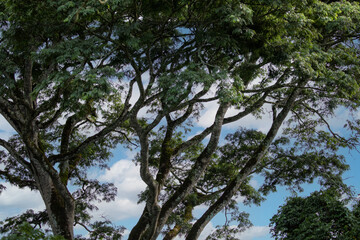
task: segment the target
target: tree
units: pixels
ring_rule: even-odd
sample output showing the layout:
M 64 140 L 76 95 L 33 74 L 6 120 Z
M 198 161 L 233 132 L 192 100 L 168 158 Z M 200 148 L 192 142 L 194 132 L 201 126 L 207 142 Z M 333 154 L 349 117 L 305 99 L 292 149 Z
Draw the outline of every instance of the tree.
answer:
M 276 189 L 276 184 L 295 185 L 321 177 L 324 185 L 341 184 L 341 173 L 347 167 L 335 153 L 338 147 L 355 147 L 360 122 L 350 118 L 347 126 L 352 135 L 345 137 L 333 131 L 327 120 L 340 107 L 356 112 L 359 102 L 359 4 L 355 1 L 209 1 L 97 1 L 1 1 L 1 82 L 0 113 L 13 127 L 17 134 L 9 140 L 0 139 L 0 144 L 4 149 L 1 160 L 5 167 L 0 176 L 13 184 L 39 191 L 45 203 L 47 216 L 54 234 L 73 240 L 73 224 L 90 224 L 88 211 L 96 208 L 91 201 L 98 199 L 109 201 L 115 197 L 115 190 L 111 184 L 103 184 L 87 178 L 86 171 L 91 166 L 105 167 L 111 149 L 118 144 L 138 145 L 139 151 L 140 176 L 147 186 L 144 211 L 135 227 L 130 231 L 129 239 L 156 239 L 163 231 L 168 240 L 176 236 L 177 223 L 185 223 L 186 227 L 181 229 L 188 239 L 196 239 L 209 221 L 224 208 L 236 209 L 233 198 L 240 193 L 259 199 L 257 195 L 248 185 L 250 174 L 264 173 L 268 180 L 261 190 L 265 193 Z M 235 134 L 226 147 L 218 148 L 222 127 L 252 114 L 261 117 L 266 109 L 272 114 L 271 128 L 265 134 L 247 132 Z M 201 108 L 209 102 L 218 102 L 218 107 L 213 124 L 191 138 L 181 137 L 181 127 L 187 131 L 202 113 Z M 204 202 L 209 205 L 208 210 L 191 225 L 192 207 Z M 283 138 L 275 139 L 285 121 L 289 123 Z M 216 171 L 232 173 L 216 185 L 213 180 L 221 177 Z M 185 206 L 181 221 L 174 220 L 174 215 L 183 209 L 178 206 Z M 68 188 L 69 183 L 80 187 L 72 195 Z M 203 197 L 197 190 L 205 187 L 209 192 Z M 282 146 L 288 141 L 295 141 L 294 147 Z M 240 214 L 238 218 L 246 226 L 245 214 Z M 237 111 L 233 116 L 226 116 L 231 108 Z M 242 139 L 252 145 L 244 145 L 236 139 Z M 178 165 L 185 167 L 179 172 Z M 162 129 L 162 134 L 153 134 Z
M 271 191 L 276 191 L 277 185 L 286 186 L 295 191 L 302 191 L 301 184 L 313 182 L 316 178 L 324 189 L 336 188 L 341 192 L 349 192 L 350 190 L 342 181 L 341 174 L 349 168 L 345 163 L 343 156 L 336 154 L 339 146 L 326 146 L 328 142 L 320 138 L 311 142 L 309 147 L 304 147 L 303 144 L 309 144 L 308 140 L 295 144 L 291 144 L 289 139 L 283 136 L 273 141 L 261 162 L 251 173 L 243 183 L 225 208 L 225 224 L 212 233 L 210 239 L 235 239 L 236 234 L 251 226 L 247 213 L 241 211 L 241 205 L 235 199 L 242 196 L 244 205 L 253 204 L 259 205 Z M 164 231 L 164 239 L 171 239 L 180 234 L 186 234 L 191 226 L 190 222 L 196 220 L 192 213 L 196 206 L 203 205 L 211 206 L 220 196 L 229 184 L 252 156 L 266 136 L 263 132 L 254 130 L 240 129 L 234 133 L 226 136 L 224 145 L 218 147 L 212 157 L 206 172 L 183 202 L 179 205 L 169 218 Z M 193 157 L 199 155 L 204 148 L 202 144 L 192 146 L 174 159 L 176 164 L 173 168 L 169 177 L 164 185 L 164 192 L 159 196 L 161 200 L 168 199 L 183 183 L 184 176 L 194 161 Z M 149 156 L 151 169 L 158 168 L 163 133 L 161 131 L 156 133 L 150 144 Z M 265 178 L 263 183 L 257 190 L 248 183 L 254 175 L 261 175 Z M 181 144 L 182 134 L 178 133 L 171 145 Z M 146 201 L 148 190 L 142 193 L 140 201 Z M 141 162 L 141 157 L 137 156 L 136 161 Z M 236 222 L 237 228 L 233 227 Z
M 354 205 L 352 211 L 346 207 L 346 200 L 340 200 L 339 195 L 329 191 L 323 192 L 314 192 L 309 196 L 304 198 L 300 197 L 293 197 L 288 199 L 285 205 L 281 206 L 278 212 L 271 220 L 272 227 L 271 231 L 275 239 L 344 239 L 357 239 L 360 235 L 359 228 L 360 221 L 358 213 L 359 209 L 359 201 Z
M 63 5 L 50 1 L 1 1 L 1 87 L 0 112 L 18 134 L 7 141 L 1 139 L 0 143 L 8 152 L 2 152 L 1 162 L 5 164 L 5 168 L 1 173 L 1 177 L 20 187 L 26 186 L 39 191 L 44 201 L 49 222 L 55 235 L 63 235 L 67 239 L 73 239 L 73 223 L 87 221 L 84 212 L 74 211 L 94 208 L 89 201 L 98 199 L 108 201 L 114 198 L 116 191 L 111 184 L 102 185 L 97 181 L 87 179 L 85 169 L 95 165 L 103 166 L 109 155 L 108 149 L 118 142 L 109 138 L 98 141 L 94 145 L 94 140 L 84 143 L 86 132 L 91 127 L 102 127 L 96 124 L 96 107 L 108 97 L 113 97 L 107 79 L 114 74 L 105 67 L 92 68 L 87 65 L 100 53 L 99 59 L 106 53 L 95 39 L 87 39 L 82 30 L 74 24 L 65 23 L 66 16 L 58 9 Z M 71 194 L 67 186 L 70 180 L 76 185 L 80 186 L 79 190 Z

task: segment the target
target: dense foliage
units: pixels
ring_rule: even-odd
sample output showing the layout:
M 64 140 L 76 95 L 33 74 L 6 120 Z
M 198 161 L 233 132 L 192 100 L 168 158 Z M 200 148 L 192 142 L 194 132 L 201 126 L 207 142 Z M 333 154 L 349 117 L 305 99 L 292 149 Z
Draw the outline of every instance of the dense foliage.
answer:
M 60 235 L 67 239 L 74 239 L 73 225 L 82 225 L 95 235 L 89 238 L 101 237 L 104 232 L 111 232 L 113 238 L 120 238 L 123 231 L 122 227 L 114 227 L 108 222 L 94 222 L 90 216 L 91 211 L 96 210 L 96 201 L 112 201 L 116 195 L 116 189 L 112 183 L 103 183 L 88 177 L 87 171 L 92 167 L 105 168 L 112 149 L 121 144 L 130 148 L 137 146 L 138 155 L 135 160 L 140 166 L 140 176 L 147 186 L 139 201 L 145 201 L 143 213 L 129 235 L 129 239 L 156 239 L 162 233 L 167 240 L 183 234 L 189 239 L 196 239 L 211 219 L 223 209 L 239 227 L 235 231 L 227 222 L 208 238 L 228 237 L 250 226 L 246 213 L 240 211 L 236 196 L 244 196 L 247 203 L 259 204 L 265 195 L 282 185 L 301 190 L 301 184 L 319 179 L 322 187 L 326 189 L 336 186 L 341 193 L 349 190 L 342 182 L 341 175 L 348 167 L 337 151 L 340 147 L 357 147 L 360 121 L 356 117 L 360 101 L 359 77 L 360 73 L 359 50 L 360 6 L 358 1 L 283 0 L 227 1 L 201 1 L 191 0 L 167 1 L 99 0 L 51 1 L 5 0 L 0 2 L 0 113 L 17 133 L 9 139 L 0 139 L 1 178 L 21 188 L 28 187 L 40 193 L 47 209 L 42 213 L 31 213 L 8 219 L 2 228 L 5 232 L 22 218 L 36 226 L 47 222 L 55 235 Z M 250 116 L 269 117 L 270 127 L 262 132 L 241 128 L 228 136 L 224 145 L 219 146 L 223 126 Z M 335 132 L 328 120 L 340 109 L 348 113 L 345 136 Z M 209 104 L 216 104 L 215 118 L 210 126 L 192 132 Z M 254 174 L 264 175 L 265 183 L 256 190 L 248 183 Z M 196 220 L 192 214 L 194 207 L 205 203 L 209 208 Z M 38 222 L 30 222 L 37 216 L 42 216 Z M 71 194 L 68 187 L 77 188 Z
M 47 235 L 42 231 L 40 229 L 36 229 L 27 222 L 26 221 L 21 223 L 20 223 L 13 228 L 10 233 L 6 236 L 1 238 L 1 240 L 64 240 L 64 238 L 60 236 L 52 236 Z
M 359 201 L 354 205 L 351 211 L 347 206 L 347 200 L 341 200 L 339 195 L 331 191 L 324 192 L 314 192 L 308 197 L 304 198 L 298 197 L 294 197 L 287 200 L 286 204 L 282 206 L 276 215 L 271 219 L 272 229 L 272 233 L 275 239 L 285 239 L 289 240 L 294 239 L 344 239 L 342 240 L 358 239 L 360 235 L 360 214 L 359 216 L 360 206 Z

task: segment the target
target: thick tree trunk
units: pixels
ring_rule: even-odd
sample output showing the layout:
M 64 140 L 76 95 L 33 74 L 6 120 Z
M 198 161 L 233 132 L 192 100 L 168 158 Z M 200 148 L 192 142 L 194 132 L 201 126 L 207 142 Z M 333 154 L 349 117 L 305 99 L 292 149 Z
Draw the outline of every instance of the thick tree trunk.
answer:
M 35 177 L 37 184 L 46 207 L 46 210 L 49 218 L 49 222 L 52 229 L 54 235 L 59 235 L 63 236 L 67 240 L 73 240 L 74 236 L 73 232 L 74 218 L 75 202 L 70 192 L 66 190 L 66 186 L 60 190 L 53 182 L 49 174 L 45 171 L 39 171 L 38 167 Z
M 75 205 L 74 201 L 67 201 L 59 194 L 55 188 L 52 188 L 49 195 L 43 196 L 49 218 L 50 224 L 54 235 L 59 235 L 63 236 L 66 240 L 73 240 L 74 236 L 73 235 L 74 215 L 74 211 Z
M 180 232 L 183 227 L 182 228 L 181 224 L 175 224 L 175 225 L 172 230 L 171 230 L 168 232 L 167 233 L 163 239 L 164 240 L 173 240 Z M 189 223 L 189 221 L 193 219 L 192 210 L 193 212 L 194 207 L 192 204 L 188 203 L 187 202 L 185 209 L 183 219 L 184 217 L 184 223 Z
M 141 238 L 141 237 L 147 229 L 149 225 L 150 220 L 149 219 L 149 214 L 147 208 L 144 208 L 143 214 L 142 215 L 137 223 L 132 229 L 129 235 L 128 240 L 137 240 Z

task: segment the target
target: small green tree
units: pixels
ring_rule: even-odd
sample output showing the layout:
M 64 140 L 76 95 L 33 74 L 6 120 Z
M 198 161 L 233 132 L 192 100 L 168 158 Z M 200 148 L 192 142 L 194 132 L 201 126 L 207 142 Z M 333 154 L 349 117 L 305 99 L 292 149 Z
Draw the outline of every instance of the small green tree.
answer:
M 313 192 L 309 197 L 293 197 L 288 199 L 285 205 L 281 206 L 277 214 L 272 217 L 271 222 L 271 230 L 272 234 L 275 239 L 283 239 L 290 240 L 294 239 L 319 240 L 325 240 L 334 239 L 347 240 L 360 239 L 360 233 L 359 202 L 356 203 L 351 211 L 346 205 L 347 201 L 340 199 L 340 195 L 336 194 L 332 191 Z
M 28 223 L 26 222 L 22 222 L 15 226 L 14 227 L 8 235 L 1 238 L 1 240 L 66 240 L 61 236 L 54 236 L 45 234 L 44 232 L 39 229 L 37 229 L 32 226 Z

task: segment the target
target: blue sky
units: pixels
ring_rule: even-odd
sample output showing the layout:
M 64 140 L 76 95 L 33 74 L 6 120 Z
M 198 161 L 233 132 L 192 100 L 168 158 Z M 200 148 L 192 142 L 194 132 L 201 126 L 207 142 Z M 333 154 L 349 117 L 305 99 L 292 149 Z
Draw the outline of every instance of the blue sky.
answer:
M 99 211 L 94 213 L 94 219 L 105 217 L 113 221 L 130 229 L 136 222 L 142 211 L 143 205 L 137 205 L 137 194 L 146 187 L 139 177 L 139 168 L 131 161 L 136 152 L 119 147 L 113 151 L 113 156 L 110 161 L 110 169 L 105 171 L 94 171 L 90 174 L 95 178 L 104 181 L 114 182 L 118 189 L 118 196 L 114 202 L 99 204 Z M 260 206 L 245 206 L 240 209 L 250 213 L 250 218 L 254 226 L 241 235 L 243 240 L 271 239 L 268 226 L 269 220 L 277 211 L 279 206 L 284 204 L 285 199 L 292 194 L 284 188 L 279 186 L 277 193 L 271 193 L 267 196 L 267 200 Z M 0 196 L 0 220 L 13 215 L 18 214 L 29 208 L 40 210 L 44 208 L 41 198 L 37 192 L 33 192 L 28 189 L 19 189 L 6 183 L 7 189 Z M 342 150 L 351 168 L 344 176 L 346 183 L 354 187 L 355 192 L 360 193 L 360 175 L 357 173 L 360 168 L 360 155 L 357 151 Z M 268 118 L 270 117 L 265 114 L 263 119 L 257 119 L 251 117 L 224 127 L 222 136 L 237 129 L 240 126 L 251 128 L 259 129 L 264 131 L 268 129 L 271 123 Z M 190 134 L 195 134 L 203 128 L 212 123 L 212 119 L 216 111 L 217 103 L 212 103 L 207 105 L 196 126 Z M 7 139 L 13 133 L 12 129 L 1 116 L 0 119 L 0 138 Z M 221 224 L 224 218 L 222 212 L 214 218 L 204 231 L 203 236 L 199 239 L 204 239 L 204 236 L 212 231 L 217 224 Z M 343 114 L 342 115 L 330 120 L 336 131 L 342 132 L 342 127 L 344 123 Z M 305 191 L 299 195 L 306 196 L 311 192 L 319 188 L 316 183 L 304 187 Z M 261 183 L 261 178 L 255 178 L 252 183 L 255 187 Z M 82 233 L 85 231 L 80 227 L 76 227 L 76 232 Z M 197 214 L 204 210 L 200 207 L 196 210 Z

